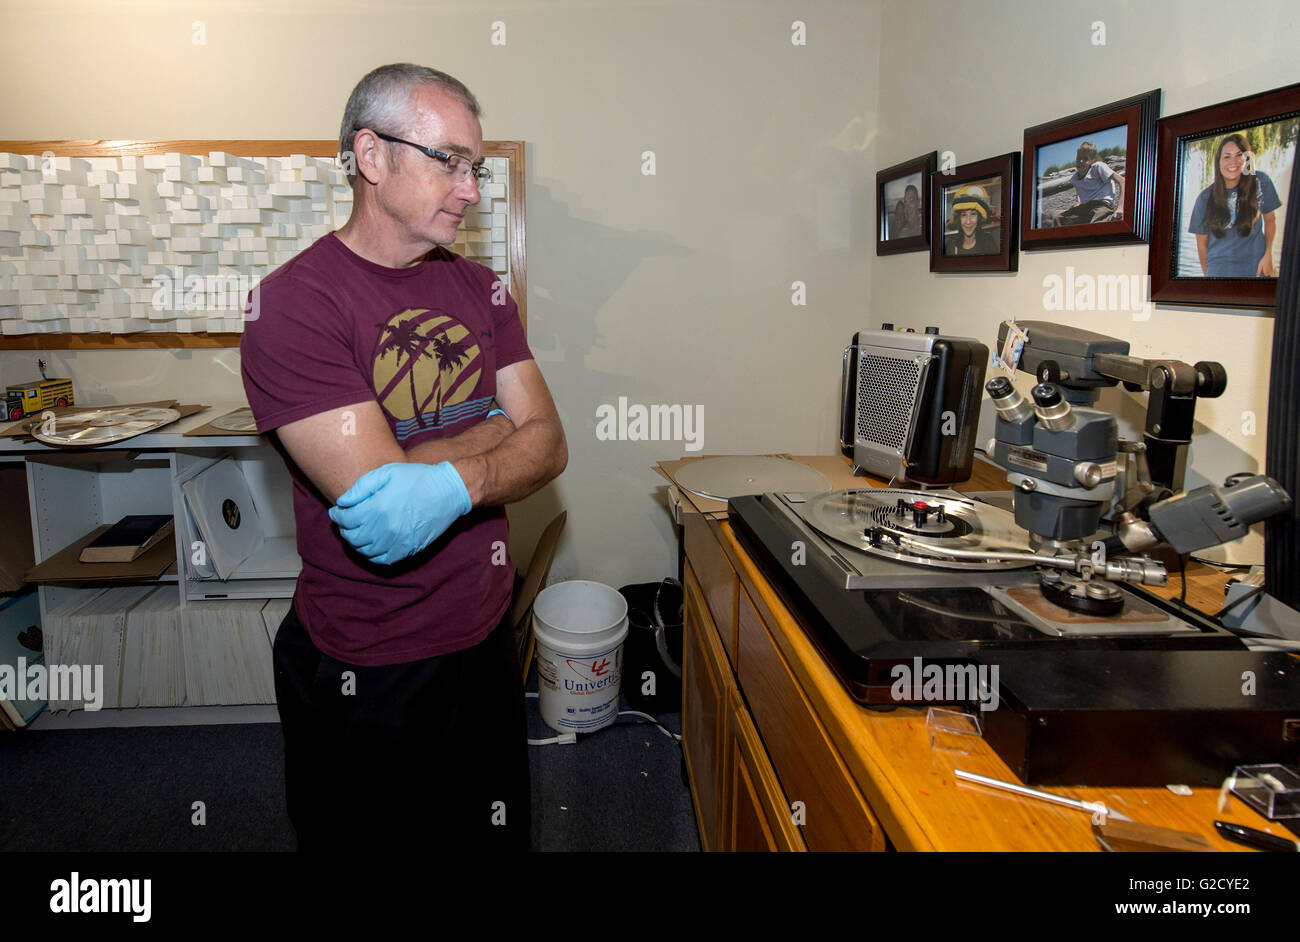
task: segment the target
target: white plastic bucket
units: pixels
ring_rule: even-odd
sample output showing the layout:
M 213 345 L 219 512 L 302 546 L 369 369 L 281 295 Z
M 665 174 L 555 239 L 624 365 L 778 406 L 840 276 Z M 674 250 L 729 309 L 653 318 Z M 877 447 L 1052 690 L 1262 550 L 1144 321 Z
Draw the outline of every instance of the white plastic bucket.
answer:
M 622 665 L 622 645 L 628 630 L 627 603 L 622 594 L 605 584 L 575 579 L 549 586 L 536 597 L 533 608 L 533 624 L 537 645 L 539 706 L 543 720 L 556 731 L 592 732 L 613 723 L 617 715 Z

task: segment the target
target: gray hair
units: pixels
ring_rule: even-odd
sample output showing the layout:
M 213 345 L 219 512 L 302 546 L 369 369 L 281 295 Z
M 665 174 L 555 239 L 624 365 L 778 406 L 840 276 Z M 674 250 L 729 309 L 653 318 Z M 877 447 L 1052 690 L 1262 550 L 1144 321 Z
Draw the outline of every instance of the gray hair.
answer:
M 378 67 L 362 78 L 354 88 L 347 102 L 339 136 L 339 154 L 350 185 L 355 186 L 355 158 L 348 162 L 342 156 L 352 153 L 356 134 L 360 129 L 367 128 L 389 134 L 401 135 L 405 124 L 411 117 L 413 96 L 420 86 L 429 86 L 439 88 L 458 98 L 476 118 L 480 117 L 481 109 L 475 97 L 463 83 L 449 74 L 430 68 L 409 63 L 398 63 Z M 390 152 L 397 145 L 389 144 Z

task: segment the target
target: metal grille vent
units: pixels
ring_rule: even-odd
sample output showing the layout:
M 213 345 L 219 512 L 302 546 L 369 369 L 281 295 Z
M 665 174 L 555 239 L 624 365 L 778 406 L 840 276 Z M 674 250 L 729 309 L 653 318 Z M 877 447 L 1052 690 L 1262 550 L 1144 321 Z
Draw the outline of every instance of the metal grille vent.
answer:
M 919 365 L 915 360 L 878 356 L 860 352 L 858 374 L 856 431 L 858 440 L 885 446 L 901 452 L 912 417 L 920 371 Z

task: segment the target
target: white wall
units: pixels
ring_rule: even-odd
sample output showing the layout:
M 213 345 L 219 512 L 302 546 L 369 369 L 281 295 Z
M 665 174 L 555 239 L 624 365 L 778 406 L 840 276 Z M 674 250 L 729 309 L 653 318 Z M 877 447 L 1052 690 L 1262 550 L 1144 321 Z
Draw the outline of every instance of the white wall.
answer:
M 886 0 L 883 12 L 878 161 L 883 168 L 931 150 L 953 151 L 959 165 L 1021 149 L 1025 128 L 1162 87 L 1165 117 L 1297 81 L 1296 50 L 1300 45 L 1300 7 L 1288 0 L 1264 0 L 1237 8 L 1206 0 L 1098 0 L 1085 4 L 1020 0 L 960 3 L 937 0 Z M 1199 401 L 1187 486 L 1220 480 L 1231 472 L 1263 470 L 1272 315 L 1261 311 L 1157 304 L 1145 322 L 1126 312 L 1045 311 L 1044 278 L 1065 276 L 1067 265 L 1087 275 L 1147 275 L 1147 245 L 1021 252 L 1018 274 L 930 274 L 926 253 L 878 258 L 872 268 L 872 322 L 936 323 L 945 332 L 976 337 L 993 347 L 999 322 L 1011 316 L 1067 323 L 1130 341 L 1132 355 L 1223 362 L 1230 380 L 1223 398 Z M 1146 397 L 1117 390 L 1104 393 L 1100 406 L 1118 411 L 1127 424 L 1141 423 Z M 1250 39 L 1239 56 L 1234 24 L 1247 24 Z M 1105 24 L 1105 46 L 1093 45 L 1095 21 Z M 1243 432 L 1248 411 L 1256 417 L 1255 435 Z
M 619 585 L 675 573 L 675 545 L 652 462 L 686 453 L 678 442 L 597 442 L 595 408 L 625 395 L 631 402 L 699 404 L 705 408 L 704 452 L 832 452 L 839 349 L 867 317 L 874 247 L 872 208 L 880 20 L 878 2 L 592 2 L 553 0 L 523 4 L 321 2 L 213 4 L 168 1 L 98 3 L 0 3 L 4 53 L 0 60 L 0 136 L 12 139 L 333 138 L 350 88 L 367 70 L 387 61 L 415 61 L 452 72 L 471 86 L 485 108 L 484 137 L 527 141 L 529 339 L 557 401 L 569 438 L 571 461 L 563 478 L 511 511 L 513 551 L 525 563 L 541 527 L 561 507 L 570 513 L 552 578 L 584 577 Z M 238 351 L 0 352 L 0 382 L 34 379 L 37 353 L 50 362 L 50 375 L 72 375 L 84 403 L 177 397 L 188 402 L 240 398 Z M 792 307 L 790 284 L 805 281 L 809 304 Z M 807 46 L 791 45 L 792 21 L 806 23 Z M 656 153 L 657 175 L 641 175 L 641 154 Z M 489 42 L 496 19 L 506 23 L 506 45 Z M 193 44 L 199 22 L 206 44 Z

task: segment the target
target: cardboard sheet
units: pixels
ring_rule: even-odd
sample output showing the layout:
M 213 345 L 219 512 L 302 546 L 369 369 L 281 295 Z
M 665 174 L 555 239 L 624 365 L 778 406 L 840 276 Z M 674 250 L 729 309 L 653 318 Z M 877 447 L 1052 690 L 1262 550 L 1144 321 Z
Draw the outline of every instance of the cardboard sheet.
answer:
M 519 592 L 513 603 L 511 617 L 516 629 L 516 643 L 520 656 L 522 673 L 526 680 L 532 658 L 534 643 L 531 615 L 532 605 L 546 578 L 554 558 L 556 547 L 567 517 L 567 511 L 562 511 L 547 526 L 540 537 Z
M 26 572 L 23 578 L 29 582 L 66 582 L 107 581 L 121 579 L 156 579 L 176 563 L 176 546 L 174 538 L 164 539 L 135 560 L 127 563 L 82 563 L 79 558 L 81 550 L 95 538 L 109 529 L 111 524 L 104 524 Z

